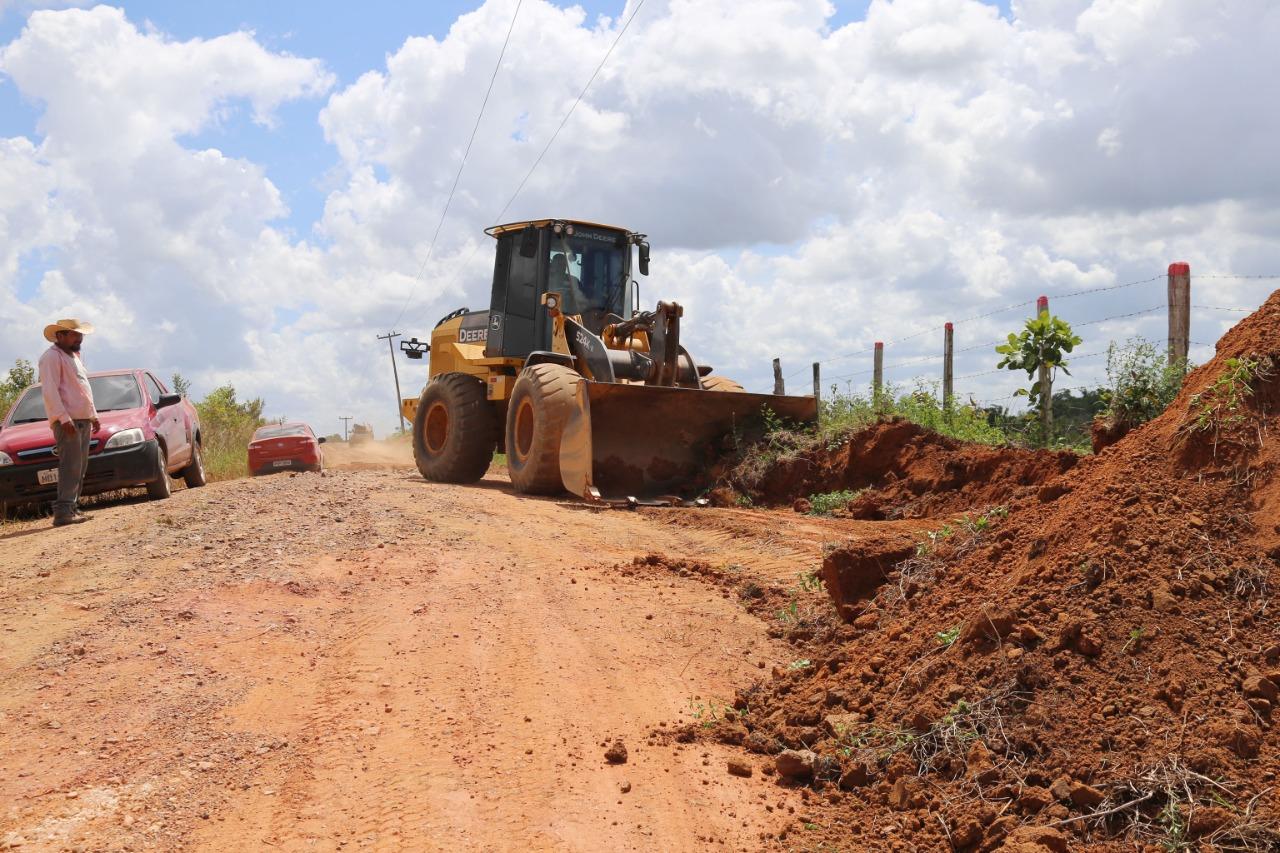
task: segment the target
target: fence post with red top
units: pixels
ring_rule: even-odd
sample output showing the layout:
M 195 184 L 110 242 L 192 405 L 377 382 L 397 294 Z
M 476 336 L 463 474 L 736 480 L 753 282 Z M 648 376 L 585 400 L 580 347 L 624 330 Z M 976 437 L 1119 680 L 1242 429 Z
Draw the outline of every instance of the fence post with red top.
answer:
M 1050 369 L 1042 360 L 1039 367 L 1038 380 L 1040 395 L 1040 416 L 1043 442 L 1046 447 L 1050 445 L 1052 440 L 1053 417 L 1052 406 L 1052 379 Z M 1040 296 L 1036 302 L 1037 318 L 1047 314 L 1049 310 L 1048 296 Z
M 953 322 L 946 322 L 944 326 L 943 383 L 943 403 L 944 413 L 949 419 L 953 401 Z
M 1168 266 L 1168 361 L 1171 366 L 1180 364 L 1185 372 L 1189 349 L 1190 303 L 1190 271 L 1189 264 L 1185 262 L 1174 262 Z
M 873 401 L 877 409 L 879 408 L 881 395 L 883 386 L 883 359 L 884 343 L 881 341 L 876 341 L 874 345 L 873 368 Z

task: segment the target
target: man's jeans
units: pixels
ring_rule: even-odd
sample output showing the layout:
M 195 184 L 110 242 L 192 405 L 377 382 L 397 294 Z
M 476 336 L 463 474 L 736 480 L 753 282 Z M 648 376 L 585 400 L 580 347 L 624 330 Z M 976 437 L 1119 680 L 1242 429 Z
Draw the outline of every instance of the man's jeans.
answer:
M 74 515 L 87 468 L 91 435 L 91 422 L 87 420 L 74 420 L 75 433 L 68 436 L 62 423 L 58 423 L 54 428 L 57 439 L 56 443 L 59 461 L 58 495 L 54 505 L 54 517 L 68 517 Z

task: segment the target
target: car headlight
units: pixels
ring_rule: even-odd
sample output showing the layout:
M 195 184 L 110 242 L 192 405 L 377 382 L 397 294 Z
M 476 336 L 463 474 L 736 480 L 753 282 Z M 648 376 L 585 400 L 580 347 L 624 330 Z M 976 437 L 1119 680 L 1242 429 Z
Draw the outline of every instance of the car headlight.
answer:
M 0 466 L 12 465 L 13 461 L 11 457 L 6 453 L 0 450 Z
M 142 430 L 138 428 L 119 431 L 109 439 L 104 446 L 104 450 L 126 447 L 141 443 L 145 440 Z

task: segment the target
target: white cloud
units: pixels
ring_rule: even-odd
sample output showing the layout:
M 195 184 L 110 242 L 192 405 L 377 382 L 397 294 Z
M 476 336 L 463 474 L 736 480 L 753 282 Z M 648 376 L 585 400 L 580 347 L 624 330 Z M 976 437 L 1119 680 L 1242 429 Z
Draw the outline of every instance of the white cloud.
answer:
M 654 277 L 643 283 L 645 299 L 678 298 L 687 308 L 686 336 L 695 354 L 758 387 L 768 386 L 768 359 L 780 354 L 793 373 L 822 358 L 826 375 L 864 374 L 869 344 L 1048 293 L 1060 294 L 1155 276 L 1172 260 L 1189 260 L 1195 270 L 1275 271 L 1280 179 L 1273 152 L 1280 114 L 1268 108 L 1280 79 L 1280 10 L 1265 0 L 1016 0 L 1010 20 L 975 0 L 873 0 L 865 20 L 832 29 L 826 0 L 648 0 L 506 219 L 551 215 L 614 222 L 647 232 L 655 242 Z M 322 61 L 268 52 L 247 32 L 183 41 L 138 28 L 116 9 L 39 12 L 0 54 L 0 68 L 42 112 L 35 136 L 0 141 L 0 363 L 30 349 L 15 342 L 52 313 L 97 313 L 120 337 L 102 336 L 115 357 L 181 367 L 206 384 L 231 379 L 286 411 L 325 424 L 338 413 L 392 422 L 386 355 L 372 337 L 404 312 L 401 331 L 422 335 L 445 311 L 487 301 L 492 243 L 482 235 L 556 128 L 636 4 L 613 20 L 589 21 L 581 10 L 525 0 L 445 228 L 428 264 L 423 262 L 510 20 L 511 0 L 489 0 L 440 37 L 416 36 L 316 109 L 336 164 L 313 240 L 284 231 L 285 202 L 260 164 L 192 145 L 191 138 L 241 110 L 269 128 L 281 103 L 325 95 L 334 84 Z M 1151 307 L 1163 294 L 1158 282 L 1054 305 L 1077 323 Z M 1017 310 L 958 326 L 958 349 L 996 340 L 1018 321 Z M 1098 331 L 1162 333 L 1159 314 L 1087 326 L 1086 347 L 1106 347 Z M 890 363 L 937 353 L 933 331 L 893 346 Z M 1258 286 L 1224 281 L 1213 304 L 1259 302 Z M 990 369 L 990 353 L 976 349 L 960 356 L 959 373 Z M 1012 379 L 977 378 L 982 394 L 1007 394 Z M 1207 336 L 1222 324 L 1217 316 L 1196 319 Z M 162 323 L 174 323 L 181 335 L 150 336 Z

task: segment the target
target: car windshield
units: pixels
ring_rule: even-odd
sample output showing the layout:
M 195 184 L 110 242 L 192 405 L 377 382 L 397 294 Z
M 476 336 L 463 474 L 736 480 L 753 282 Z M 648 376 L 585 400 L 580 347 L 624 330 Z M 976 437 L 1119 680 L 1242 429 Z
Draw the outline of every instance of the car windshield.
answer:
M 90 377 L 89 382 L 96 410 L 102 412 L 132 409 L 140 407 L 142 403 L 141 395 L 136 380 L 132 374 L 115 375 Z M 30 387 L 14 407 L 11 425 L 44 421 L 47 417 L 40 385 Z
M 619 233 L 579 227 L 572 236 L 561 234 L 552 236 L 549 252 L 548 291 L 560 292 L 564 299 L 564 313 L 572 315 L 582 315 L 588 327 L 599 327 L 604 317 L 610 313 L 622 317 L 625 302 L 627 243 L 621 243 Z
M 254 434 L 254 440 L 283 437 L 288 436 L 304 436 L 309 435 L 307 428 L 301 425 L 274 425 L 261 428 Z

